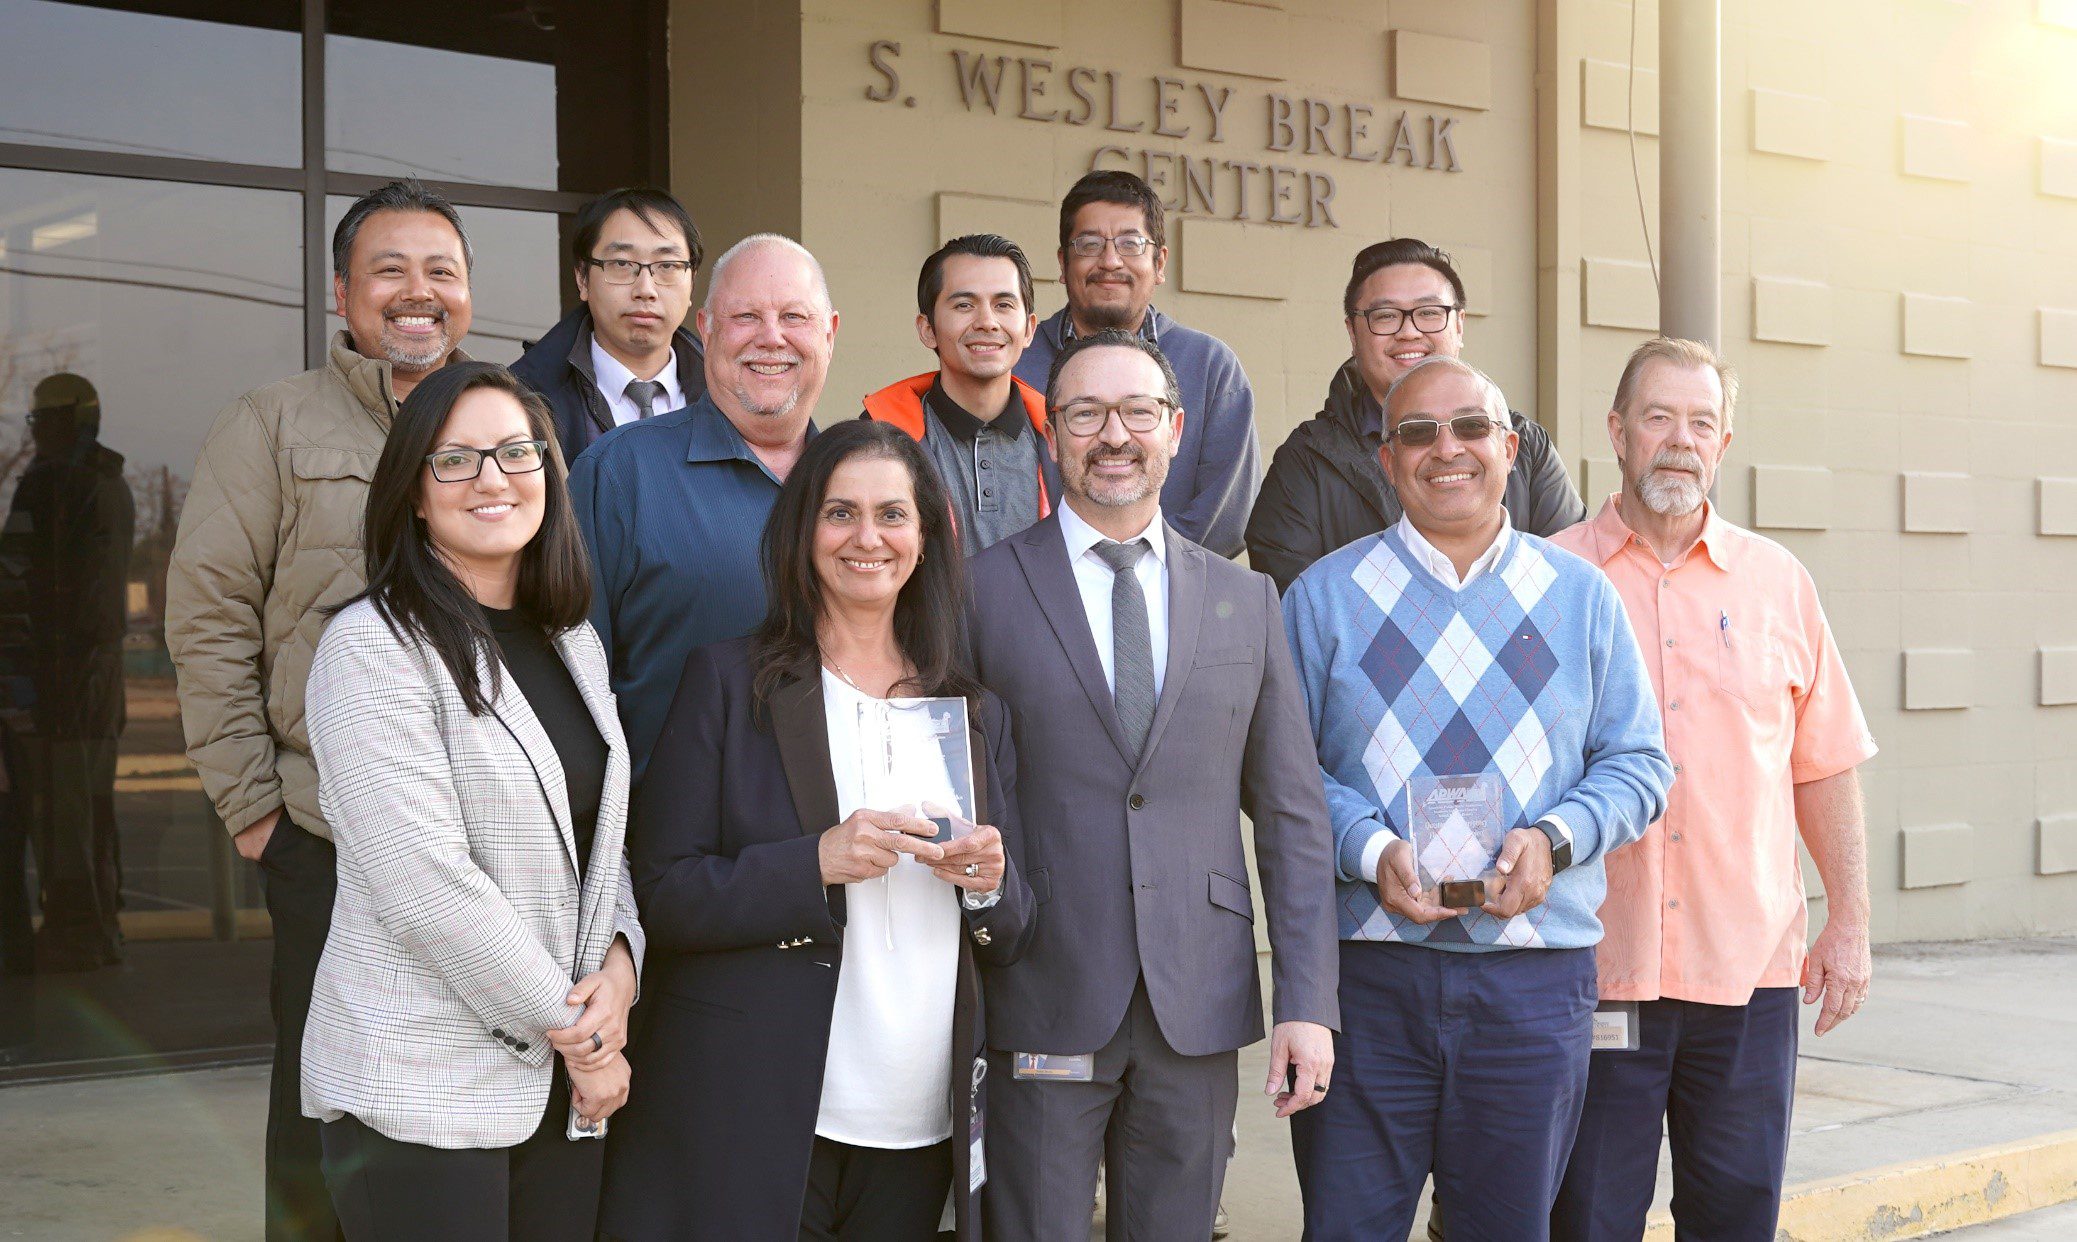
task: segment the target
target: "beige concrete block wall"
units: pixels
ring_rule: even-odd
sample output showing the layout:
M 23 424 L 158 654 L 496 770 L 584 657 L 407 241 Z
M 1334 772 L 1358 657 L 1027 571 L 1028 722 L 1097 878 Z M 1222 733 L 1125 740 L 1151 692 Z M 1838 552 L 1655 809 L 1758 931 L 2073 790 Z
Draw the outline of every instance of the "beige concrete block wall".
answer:
M 1460 250 L 1473 305 L 1470 351 L 1524 411 L 1535 408 L 1534 17 L 1520 5 L 1491 0 L 1445 5 L 1307 0 L 1242 5 L 1229 0 L 1059 0 L 1057 25 L 1006 6 L 909 0 L 804 0 L 801 27 L 801 225 L 804 240 L 823 258 L 843 320 L 824 419 L 851 414 L 864 391 L 933 365 L 912 330 L 916 266 L 951 228 L 982 228 L 1001 199 L 1001 229 L 1025 246 L 1041 279 L 1057 277 L 1057 200 L 1103 145 L 1126 147 L 1128 157 L 1104 162 L 1145 174 L 1148 151 L 1172 204 L 1189 191 L 1193 208 L 1204 206 L 1176 160 L 1244 161 L 1298 170 L 1293 205 L 1304 211 L 1307 173 L 1334 177 L 1333 228 L 1270 223 L 1262 173 L 1250 175 L 1247 220 L 1234 220 L 1234 174 L 1218 169 L 1217 212 L 1170 210 L 1168 278 L 1155 304 L 1188 325 L 1219 334 L 1237 349 L 1255 388 L 1264 459 L 1318 406 L 1334 369 L 1349 353 L 1339 305 L 1351 258 L 1364 244 L 1409 232 Z M 1416 163 L 1348 160 L 1349 104 L 1368 109 L 1358 150 L 1390 148 L 1399 112 L 1407 112 Z M 996 110 L 964 102 L 955 53 L 1005 63 Z M 1029 111 L 1080 117 L 1069 71 L 1081 66 L 1096 72 L 1075 82 L 1095 98 L 1088 124 L 1026 120 L 1022 61 L 1045 61 Z M 1270 93 L 1292 100 L 1299 150 L 1268 151 Z M 866 97 L 887 82 L 867 58 L 878 40 L 898 41 L 899 92 L 883 103 Z M 1430 169 L 1429 114 L 1446 120 L 1461 172 Z M 1304 152 L 1308 97 L 1327 106 L 1326 151 Z M 1231 91 L 1215 144 L 1200 87 Z M 1136 132 L 1107 130 L 1108 72 L 1117 74 L 1119 124 Z M 1064 295 L 1056 281 L 1037 289 L 1040 315 L 1057 311 Z M 1173 80 L 1174 112 L 1157 114 L 1161 77 Z M 1155 133 L 1188 127 L 1187 138 Z
M 1737 431 L 1719 494 L 1726 515 L 1783 542 L 1810 566 L 1883 754 L 1866 767 L 1875 930 L 1885 940 L 2072 931 L 2077 918 L 2077 705 L 2063 703 L 2077 671 L 2077 525 L 2077 482 L 2063 465 L 2077 455 L 2077 302 L 2077 92 L 2067 88 L 2077 31 L 2039 21 L 2032 0 L 1892 3 L 1888 0 L 1724 0 L 1724 345 L 1745 381 Z M 1560 215 L 1542 220 L 1544 271 L 1572 273 L 1568 297 L 1547 295 L 1542 366 L 1564 377 L 1550 417 L 1566 456 L 1599 484 L 1607 475 L 1603 419 L 1624 355 L 1649 333 L 1619 276 L 1649 268 L 1627 133 L 1604 127 L 1630 57 L 1632 8 L 1626 0 L 1543 0 L 1538 63 L 1556 101 L 1576 82 L 1563 131 L 1546 126 L 1541 195 Z M 1657 2 L 1635 11 L 1638 84 L 1657 83 Z M 1656 242 L 1657 137 L 1641 127 L 1636 152 L 1649 235 Z

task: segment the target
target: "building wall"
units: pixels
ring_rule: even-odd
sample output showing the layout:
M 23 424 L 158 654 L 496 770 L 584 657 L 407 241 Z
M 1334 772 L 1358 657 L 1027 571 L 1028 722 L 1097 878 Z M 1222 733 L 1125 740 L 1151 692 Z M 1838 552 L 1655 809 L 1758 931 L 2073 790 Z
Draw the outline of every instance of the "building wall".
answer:
M 1364 244 L 1393 234 L 1425 236 L 1460 256 L 1472 289 L 1466 353 L 1555 434 L 1593 504 L 1615 486 L 1603 421 L 1623 357 L 1658 321 L 1646 233 L 1657 244 L 1657 4 L 1643 3 L 1634 30 L 1627 0 L 1469 0 L 1447 5 L 1347 0 L 809 0 L 752 6 L 755 23 L 706 33 L 690 0 L 674 7 L 674 178 L 718 249 L 756 227 L 792 228 L 824 260 L 844 320 L 822 418 L 844 417 L 868 389 L 934 365 L 912 330 L 915 267 L 945 237 L 986 228 L 1018 239 L 1035 260 L 1040 314 L 1058 309 L 1056 201 L 1102 146 L 1125 148 L 1102 163 L 1164 173 L 1192 209 L 1172 214 L 1162 309 L 1233 344 L 1255 384 L 1265 457 L 1318 402 L 1347 345 L 1338 305 L 1350 258 Z M 1866 768 L 1876 936 L 1893 941 L 2077 929 L 2077 302 L 2077 35 L 2046 0 L 1723 0 L 1723 343 L 1746 385 L 1720 501 L 1726 515 L 1783 541 L 1812 568 L 1883 754 Z M 1285 167 L 1299 223 L 1270 223 L 1265 172 L 1236 209 L 1232 162 Z M 1429 117 L 1449 132 L 1460 172 L 1430 167 Z M 1332 223 L 1304 209 L 1308 176 L 1333 178 Z M 1297 149 L 1277 152 L 1273 95 L 1291 99 Z M 1188 186 L 1178 159 L 1213 172 L 1214 211 Z M 740 82 L 752 103 L 713 107 L 713 81 Z M 1232 90 L 1213 143 L 1203 90 Z M 1306 98 L 1326 106 L 1314 152 L 1305 152 Z M 1188 137 L 1156 135 L 1163 89 Z M 1355 149 L 1392 159 L 1348 159 L 1350 109 L 1370 130 Z M 1388 150 L 1403 110 L 1413 150 Z M 1108 129 L 1109 74 L 1116 75 L 1119 127 Z M 1027 67 L 1045 91 L 1023 95 Z

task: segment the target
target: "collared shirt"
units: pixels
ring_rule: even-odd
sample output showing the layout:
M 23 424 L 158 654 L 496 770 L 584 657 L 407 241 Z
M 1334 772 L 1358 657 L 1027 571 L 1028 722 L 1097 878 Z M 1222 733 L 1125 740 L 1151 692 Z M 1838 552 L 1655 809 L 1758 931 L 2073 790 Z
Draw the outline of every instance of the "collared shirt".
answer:
M 1058 510 L 1066 549 L 1107 684 L 1115 693 L 1112 596 L 1116 573 L 1093 549 L 1109 538 L 1090 525 L 1066 502 Z M 1145 530 L 1132 538 L 1146 538 L 1150 549 L 1133 567 L 1145 597 L 1157 700 L 1164 684 L 1169 640 L 1169 590 L 1164 521 L 1158 510 Z
M 711 399 L 703 395 L 693 406 L 615 429 L 582 455 L 571 469 L 569 489 L 593 563 L 594 595 L 591 618 L 609 656 L 614 690 L 639 781 L 674 696 L 686 657 L 693 647 L 742 635 L 762 621 L 766 605 L 758 538 L 780 491 L 780 483 Z
M 926 423 L 924 446 L 953 495 L 963 553 L 970 556 L 1036 523 L 1041 516 L 1041 449 L 1020 395 L 1013 388 L 1006 405 L 993 421 L 984 421 L 964 409 L 936 381 L 925 395 Z
M 589 347 L 598 389 L 605 400 L 617 426 L 641 420 L 639 408 L 625 392 L 627 385 L 638 377 L 601 345 L 594 333 Z M 688 403 L 679 381 L 676 355 L 674 349 L 662 368 L 652 379 L 664 387 L 654 402 L 652 416 L 667 413 L 684 407 Z
M 1617 495 L 1591 520 L 1551 538 L 1553 543 L 1603 568 L 1624 602 L 1662 709 L 1666 741 L 1676 774 L 1665 815 L 1640 841 L 1610 856 L 1599 960 L 1601 996 L 1619 1000 L 1679 999 L 1708 1004 L 1744 1005 L 1757 987 L 1794 987 L 1800 982 L 1806 947 L 1806 906 L 1797 843 L 1794 786 L 1839 774 L 1872 757 L 1877 751 L 1807 571 L 1784 547 L 1725 521 L 1710 508 L 1699 541 L 1668 566 L 1624 523 Z
M 1425 539 L 1409 519 L 1403 516 L 1395 523 L 1409 551 L 1419 563 L 1445 585 L 1460 591 L 1471 585 L 1479 576 L 1496 565 L 1505 553 L 1512 535 L 1511 522 L 1504 507 L 1501 511 L 1501 526 L 1489 547 L 1475 559 L 1460 578 L 1451 559 Z

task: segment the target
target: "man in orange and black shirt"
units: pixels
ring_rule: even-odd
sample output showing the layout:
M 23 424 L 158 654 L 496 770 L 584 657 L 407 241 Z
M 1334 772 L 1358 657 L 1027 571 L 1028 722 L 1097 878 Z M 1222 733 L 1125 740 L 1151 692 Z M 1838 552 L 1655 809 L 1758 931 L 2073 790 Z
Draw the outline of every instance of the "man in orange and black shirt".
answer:
M 939 356 L 940 370 L 907 378 L 865 397 L 863 417 L 892 423 L 916 438 L 937 467 L 952 499 L 963 550 L 969 556 L 1047 517 L 1060 493 L 1043 395 L 1011 374 L 1036 330 L 1029 262 L 1017 244 L 991 233 L 953 238 L 926 260 L 919 275 L 917 330 L 920 341 Z

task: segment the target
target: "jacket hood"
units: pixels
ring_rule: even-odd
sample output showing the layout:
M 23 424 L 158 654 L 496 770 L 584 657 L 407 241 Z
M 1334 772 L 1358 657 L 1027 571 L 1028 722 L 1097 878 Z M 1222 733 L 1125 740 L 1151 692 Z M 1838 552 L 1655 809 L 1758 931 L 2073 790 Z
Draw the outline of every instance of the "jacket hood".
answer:
M 1343 363 L 1331 379 L 1322 408 L 1317 417 L 1335 421 L 1351 434 L 1361 438 L 1366 408 L 1375 409 L 1377 404 L 1352 357 Z
M 370 358 L 357 352 L 349 331 L 342 329 L 333 336 L 328 353 L 328 365 L 362 407 L 385 432 L 390 427 L 398 402 L 393 393 L 392 365 L 388 360 Z M 446 363 L 470 361 L 470 357 L 457 346 L 451 352 Z
M 1041 321 L 1039 331 L 1056 352 L 1068 344 L 1069 309 L 1064 307 L 1053 315 Z M 1161 333 L 1174 322 L 1150 304 L 1137 331 L 1139 335 L 1158 344 Z
M 865 396 L 862 409 L 871 420 L 891 423 L 919 441 L 925 434 L 925 398 L 936 382 L 939 372 L 934 371 L 906 378 Z M 1013 393 L 1022 400 L 1028 420 L 1043 442 L 1051 444 L 1051 434 L 1043 395 L 1024 381 L 1012 377 Z

